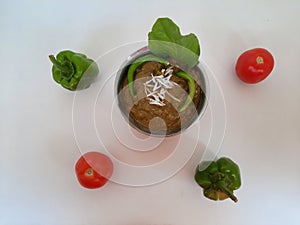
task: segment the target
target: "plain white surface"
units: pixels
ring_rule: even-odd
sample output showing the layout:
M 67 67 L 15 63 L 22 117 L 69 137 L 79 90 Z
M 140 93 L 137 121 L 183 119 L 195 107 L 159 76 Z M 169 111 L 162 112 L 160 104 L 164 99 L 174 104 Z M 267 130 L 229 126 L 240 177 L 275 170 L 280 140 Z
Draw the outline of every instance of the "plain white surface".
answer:
M 79 225 L 85 224 L 122 225 L 232 225 L 299 224 L 300 178 L 300 90 L 299 61 L 300 44 L 299 15 L 300 5 L 299 1 L 240 1 L 236 0 L 222 1 L 132 1 L 41 1 L 0 1 L 0 15 L 1 49 L 0 53 L 1 71 L 0 110 L 0 225 L 32 224 Z M 162 16 L 171 17 L 181 28 L 183 33 L 193 32 L 199 37 L 202 49 L 202 58 L 214 72 L 224 94 L 227 115 L 227 128 L 219 154 L 229 156 L 240 164 L 243 186 L 235 193 L 239 198 L 237 205 L 230 201 L 213 202 L 204 198 L 201 190 L 193 180 L 194 169 L 201 158 L 205 144 L 200 144 L 184 168 L 165 182 L 151 186 L 135 188 L 121 185 L 111 182 L 101 189 L 89 191 L 80 187 L 74 175 L 74 164 L 80 155 L 73 132 L 72 109 L 74 94 L 63 89 L 52 80 L 48 55 L 64 49 L 71 49 L 84 53 L 93 58 L 97 58 L 112 49 L 131 42 L 145 41 L 155 19 Z M 268 48 L 275 57 L 276 67 L 268 79 L 257 85 L 247 85 L 238 80 L 234 74 L 234 63 L 239 54 L 245 50 L 258 46 Z M 204 126 L 208 126 L 203 118 Z

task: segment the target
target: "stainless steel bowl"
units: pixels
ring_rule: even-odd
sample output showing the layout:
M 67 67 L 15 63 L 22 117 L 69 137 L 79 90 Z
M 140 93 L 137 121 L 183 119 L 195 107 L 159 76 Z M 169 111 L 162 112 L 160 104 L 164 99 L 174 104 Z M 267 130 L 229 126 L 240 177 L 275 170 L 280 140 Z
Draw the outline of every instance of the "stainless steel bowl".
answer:
M 122 64 L 117 73 L 115 80 L 115 94 L 118 101 L 118 105 L 121 112 L 124 118 L 128 123 L 132 127 L 142 133 L 153 136 L 171 136 L 179 134 L 185 130 L 189 127 L 195 122 L 202 117 L 207 107 L 209 98 L 209 86 L 207 74 L 207 71 L 203 65 L 202 66 L 200 61 L 194 68 L 199 76 L 199 85 L 203 92 L 204 92 L 204 96 L 201 100 L 196 109 L 196 115 L 191 118 L 188 122 L 184 124 L 178 129 L 163 131 L 153 131 L 140 125 L 131 118 L 129 117 L 128 113 L 125 112 L 123 104 L 119 94 L 122 89 L 123 83 L 127 76 L 127 72 L 130 65 L 138 58 L 145 55 L 149 54 L 150 52 L 147 46 L 145 46 L 130 55 Z

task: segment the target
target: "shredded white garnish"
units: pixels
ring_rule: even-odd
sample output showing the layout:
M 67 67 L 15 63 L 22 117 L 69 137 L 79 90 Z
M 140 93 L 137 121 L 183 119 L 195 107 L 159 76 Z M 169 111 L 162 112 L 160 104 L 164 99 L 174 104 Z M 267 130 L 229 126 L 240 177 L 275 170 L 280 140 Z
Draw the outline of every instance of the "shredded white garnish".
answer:
M 162 71 L 162 75 L 154 76 L 156 75 L 151 74 L 151 79 L 144 83 L 145 91 L 146 96 L 149 101 L 149 104 L 164 106 L 165 105 L 164 100 L 166 96 L 166 94 L 170 96 L 174 100 L 179 102 L 180 100 L 175 97 L 168 92 L 169 91 L 167 90 L 179 85 L 177 83 L 170 80 L 170 79 L 172 75 L 173 71 L 172 67 L 168 67 L 170 68 L 160 70 Z

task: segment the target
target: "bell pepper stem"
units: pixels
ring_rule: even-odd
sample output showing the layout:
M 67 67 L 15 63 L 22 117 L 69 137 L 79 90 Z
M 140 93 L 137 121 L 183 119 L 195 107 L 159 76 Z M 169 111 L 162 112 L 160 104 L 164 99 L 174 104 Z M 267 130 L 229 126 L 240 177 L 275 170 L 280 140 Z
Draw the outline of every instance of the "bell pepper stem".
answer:
M 69 71 L 70 70 L 66 67 L 65 67 L 55 59 L 54 55 L 49 55 L 49 58 L 52 63 L 60 70 L 61 70 L 62 73 L 68 73 Z
M 223 183 L 224 182 L 218 182 L 217 184 L 217 188 L 224 193 L 231 199 L 235 202 L 239 201 L 238 200 L 237 198 L 233 193 L 233 192 L 226 187 Z

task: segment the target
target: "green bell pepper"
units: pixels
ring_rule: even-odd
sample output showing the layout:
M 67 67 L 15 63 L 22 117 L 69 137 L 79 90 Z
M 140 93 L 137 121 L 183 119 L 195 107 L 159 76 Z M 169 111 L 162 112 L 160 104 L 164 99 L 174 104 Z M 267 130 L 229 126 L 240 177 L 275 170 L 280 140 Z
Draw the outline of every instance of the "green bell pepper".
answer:
M 59 52 L 55 59 L 54 55 L 48 55 L 52 63 L 53 63 L 52 70 L 53 79 L 60 84 L 65 88 L 72 91 L 77 90 L 88 88 L 94 80 L 98 74 L 99 70 L 97 64 L 91 59 L 87 58 L 87 56 L 83 54 L 74 52 L 69 50 L 66 50 Z
M 170 63 L 166 60 L 160 57 L 153 55 L 146 55 L 139 58 L 132 63 L 129 68 L 127 77 L 128 81 L 128 85 L 131 96 L 134 97 L 135 93 L 134 92 L 133 82 L 134 78 L 135 70 L 144 63 L 152 61 L 157 62 L 165 66 L 169 64 Z M 179 112 L 183 112 L 189 105 L 192 101 L 194 97 L 196 90 L 196 85 L 195 81 L 191 75 L 183 71 L 180 71 L 176 73 L 177 76 L 187 80 L 189 89 L 189 94 L 186 100 L 179 110 Z
M 201 168 L 203 164 L 199 164 L 196 170 L 194 178 L 198 185 L 200 185 L 203 189 L 204 196 L 212 200 L 223 200 L 227 198 L 231 198 L 234 202 L 238 201 L 237 197 L 233 194 L 233 191 L 238 189 L 241 185 L 241 180 L 240 171 L 238 165 L 230 159 L 225 157 L 222 157 L 216 161 L 204 162 L 208 166 L 204 169 Z

